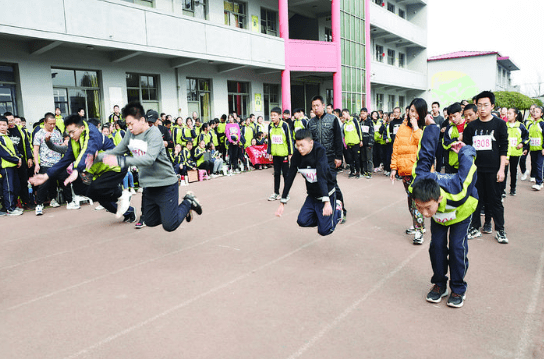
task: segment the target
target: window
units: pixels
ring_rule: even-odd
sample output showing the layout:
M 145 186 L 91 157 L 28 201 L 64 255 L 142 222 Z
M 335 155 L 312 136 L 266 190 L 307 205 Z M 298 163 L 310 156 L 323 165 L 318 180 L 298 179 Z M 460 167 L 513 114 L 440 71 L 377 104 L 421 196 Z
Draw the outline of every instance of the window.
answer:
M 146 75 L 134 73 L 127 73 L 126 76 L 127 92 L 128 102 L 136 101 L 141 102 L 145 110 L 151 109 L 159 111 L 158 75 Z
M 278 17 L 276 12 L 268 10 L 261 8 L 261 32 L 264 34 L 272 35 L 274 36 L 278 36 L 277 25 L 277 17 Z
M 264 112 L 264 120 L 269 121 L 270 110 L 275 107 L 279 107 L 279 98 L 280 96 L 279 85 L 275 84 L 263 84 L 263 90 Z
M 399 106 L 401 109 L 401 114 L 404 110 L 405 112 L 405 96 L 399 96 Z
M 374 0 L 374 3 L 380 6 L 382 6 L 382 0 Z
M 334 102 L 334 94 L 333 89 L 326 89 L 326 104 L 333 104 Z
M 246 28 L 246 16 L 247 18 L 246 9 L 246 4 L 241 2 L 230 0 L 224 0 L 224 9 L 225 25 L 228 25 L 240 28 Z
M 333 41 L 332 34 L 332 29 L 328 28 L 325 28 L 325 41 L 327 42 L 331 42 Z
M 183 4 L 182 6 L 184 15 L 192 16 L 198 18 L 206 20 L 207 16 L 207 0 L 183 0 Z
M 8 111 L 16 114 L 18 113 L 17 109 L 16 84 L 15 71 L 15 67 L 11 65 L 0 64 L 0 115 Z
M 376 110 L 383 110 L 384 102 L 384 94 L 376 94 Z
M 187 88 L 188 113 L 197 112 L 202 122 L 209 122 L 211 119 L 211 80 L 205 79 L 187 78 L 186 82 Z
M 97 71 L 76 70 L 52 68 L 51 73 L 55 106 L 60 108 L 63 116 L 74 114 L 82 107 L 85 111 L 85 118 L 92 118 L 101 119 L 101 109 L 102 107 L 99 80 Z
M 395 106 L 395 95 L 388 95 L 388 111 L 392 112 Z
M 399 67 L 401 68 L 405 68 L 406 64 L 406 55 L 403 53 L 399 53 Z
M 395 13 L 395 5 L 388 2 L 387 6 L 387 10 L 393 13 Z
M 150 7 L 154 7 L 154 1 L 152 0 L 122 0 L 124 1 L 132 3 L 139 5 Z
M 377 62 L 383 62 L 383 53 L 384 49 L 383 46 L 379 45 L 376 45 L 375 48 L 375 57 Z
M 244 119 L 249 115 L 249 95 L 250 95 L 248 82 L 228 81 L 227 83 L 228 93 L 229 113 L 235 112 Z
M 398 11 L 399 18 L 400 16 L 401 18 L 406 19 L 406 14 L 404 10 L 400 9 Z
M 388 58 L 388 64 L 391 65 L 395 65 L 395 51 L 390 49 L 387 50 Z

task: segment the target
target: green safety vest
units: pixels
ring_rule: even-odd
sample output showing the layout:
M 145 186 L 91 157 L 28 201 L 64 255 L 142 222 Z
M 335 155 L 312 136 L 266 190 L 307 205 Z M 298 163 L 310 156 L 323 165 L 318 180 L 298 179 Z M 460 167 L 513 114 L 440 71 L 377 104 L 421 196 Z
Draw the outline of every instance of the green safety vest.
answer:
M 448 164 L 453 167 L 457 169 L 459 168 L 458 154 L 453 151 L 449 151 L 448 156 Z M 450 131 L 449 135 L 451 139 L 458 139 L 460 134 L 456 125 L 452 123 L 450 127 Z M 451 149 L 451 144 L 447 146 L 443 144 L 443 148 L 447 150 Z M 464 126 L 465 129 L 467 125 L 465 121 Z
M 249 126 L 245 126 L 244 133 L 244 139 L 245 141 L 244 148 L 251 146 L 251 142 L 254 137 L 254 131 L 252 126 L 251 125 Z
M 210 132 L 208 130 L 208 133 L 204 133 L 204 132 L 202 133 L 203 137 L 204 140 L 206 145 L 207 145 L 211 142 L 212 138 L 212 136 Z
M 4 140 L 5 145 L 0 142 L 0 146 L 5 149 L 8 153 L 14 157 L 18 157 L 13 143 L 11 139 L 6 135 L 1 134 L 3 135 L 1 135 Z M 18 163 L 13 163 L 2 158 L 1 161 L 1 168 L 17 167 Z
M 293 129 L 294 127 L 293 135 L 299 130 L 305 128 L 303 124 L 301 119 L 295 119 L 293 122 Z
M 195 151 L 195 157 L 202 153 L 203 153 L 207 150 L 199 147 L 197 147 Z M 197 158 L 197 163 L 196 161 L 197 167 L 204 162 L 204 155 L 202 155 L 198 160 Z
M 270 133 L 269 144 L 272 156 L 284 157 L 289 155 L 289 146 L 292 144 L 288 136 L 285 132 L 283 128 L 283 120 L 279 120 L 278 124 L 277 126 L 272 123 L 270 125 Z
M 60 131 L 62 136 L 63 134 L 64 136 L 65 128 L 64 121 L 61 115 L 57 115 L 59 116 L 55 116 L 56 121 L 56 125 Z
M 361 139 L 357 130 L 356 126 L 359 124 L 352 120 L 354 119 L 352 118 L 348 119 L 350 120 L 345 121 L 343 128 L 344 132 L 344 136 L 346 145 L 351 146 L 359 144 L 361 141 Z
M 543 121 L 542 119 L 537 119 L 539 120 L 534 121 L 529 130 L 530 151 L 539 151 L 543 149 L 543 137 L 542 130 L 539 124 L 539 123 Z
M 440 191 L 443 198 L 438 207 L 437 212 L 433 217 L 434 221 L 442 225 L 447 226 L 461 222 L 473 214 L 478 204 L 478 200 L 470 195 L 463 204 L 457 207 L 447 205 L 447 196 L 453 196 L 441 188 Z M 465 183 L 473 178 L 473 174 L 476 170 L 471 168 L 470 174 Z M 466 186 L 462 193 L 466 194 Z M 474 164 L 473 167 L 477 167 Z
M 383 124 L 383 120 L 378 118 L 376 122 L 373 121 L 374 127 L 374 139 L 376 143 L 381 144 L 385 144 L 385 140 L 383 140 L 382 136 L 379 132 L 381 127 Z
M 114 138 L 113 136 L 113 141 L 115 146 L 119 145 L 123 138 L 123 136 L 121 136 L 121 130 L 118 130 L 115 134 Z M 126 136 L 126 131 L 125 134 Z
M 219 144 L 218 139 L 218 136 L 215 130 L 211 130 L 210 132 L 211 134 L 212 142 L 216 148 Z
M 523 148 L 519 149 L 515 148 L 522 142 L 522 140 L 520 127 L 521 123 L 517 121 L 512 124 L 507 121 L 508 139 L 509 143 L 508 152 L 508 157 L 512 156 L 517 157 L 521 156 L 523 152 Z
M 84 161 L 83 156 L 87 149 L 88 143 L 90 136 L 88 124 L 85 120 L 84 122 L 85 129 L 80 136 L 78 141 L 71 139 L 72 152 L 73 152 L 75 159 L 73 166 L 75 170 L 83 159 Z M 121 168 L 118 166 L 113 167 L 105 164 L 101 162 L 94 162 L 92 166 L 86 171 L 93 174 L 93 179 L 95 179 L 104 173 L 110 171 L 117 172 L 121 172 Z M 104 151 L 99 151 L 99 153 L 106 152 Z

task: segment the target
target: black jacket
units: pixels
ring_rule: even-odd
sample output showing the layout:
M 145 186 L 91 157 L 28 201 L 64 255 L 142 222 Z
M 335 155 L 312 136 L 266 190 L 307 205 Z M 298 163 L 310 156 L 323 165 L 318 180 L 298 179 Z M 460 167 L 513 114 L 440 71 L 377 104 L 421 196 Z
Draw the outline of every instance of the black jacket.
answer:
M 310 120 L 308 126 L 312 134 L 313 140 L 321 144 L 325 149 L 329 164 L 330 166 L 334 161 L 335 159 L 342 160 L 343 156 L 343 152 L 342 131 L 338 119 L 333 115 L 325 113 L 321 118 L 315 117 Z

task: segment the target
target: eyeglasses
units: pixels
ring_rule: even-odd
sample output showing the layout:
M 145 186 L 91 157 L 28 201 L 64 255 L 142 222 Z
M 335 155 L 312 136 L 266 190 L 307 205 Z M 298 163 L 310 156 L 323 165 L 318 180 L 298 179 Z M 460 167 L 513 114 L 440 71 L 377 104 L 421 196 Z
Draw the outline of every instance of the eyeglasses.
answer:
M 482 108 L 487 108 L 491 106 L 492 105 L 487 103 L 485 104 L 479 104 L 478 103 L 477 108 L 481 109 Z

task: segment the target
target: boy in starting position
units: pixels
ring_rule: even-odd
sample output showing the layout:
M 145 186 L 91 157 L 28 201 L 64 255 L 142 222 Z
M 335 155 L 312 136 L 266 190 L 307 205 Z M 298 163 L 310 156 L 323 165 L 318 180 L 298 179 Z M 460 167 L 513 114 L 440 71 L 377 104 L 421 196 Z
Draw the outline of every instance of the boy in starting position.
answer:
M 297 221 L 300 227 L 318 227 L 318 233 L 323 236 L 332 234 L 337 224 L 342 221 L 343 214 L 342 209 L 342 203 L 336 200 L 335 182 L 330 171 L 325 148 L 318 143 L 313 141 L 311 131 L 307 129 L 300 129 L 295 133 L 296 149 L 291 160 L 291 164 L 286 178 L 283 192 L 278 210 L 276 212 L 276 216 L 281 217 L 284 211 L 284 207 L 288 200 L 289 191 L 292 185 L 298 171 L 306 179 L 307 196 L 299 214 Z

